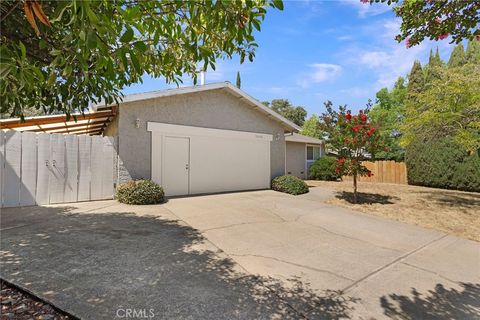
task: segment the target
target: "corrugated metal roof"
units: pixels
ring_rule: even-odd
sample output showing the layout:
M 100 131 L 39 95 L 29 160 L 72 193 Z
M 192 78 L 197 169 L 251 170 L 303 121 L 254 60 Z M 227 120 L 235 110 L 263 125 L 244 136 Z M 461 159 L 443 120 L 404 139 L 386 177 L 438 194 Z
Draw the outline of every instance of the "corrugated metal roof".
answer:
M 322 140 L 307 136 L 302 135 L 297 133 L 292 133 L 294 134 L 289 134 L 285 135 L 285 140 L 288 142 L 294 142 L 310 144 L 322 144 L 324 143 Z

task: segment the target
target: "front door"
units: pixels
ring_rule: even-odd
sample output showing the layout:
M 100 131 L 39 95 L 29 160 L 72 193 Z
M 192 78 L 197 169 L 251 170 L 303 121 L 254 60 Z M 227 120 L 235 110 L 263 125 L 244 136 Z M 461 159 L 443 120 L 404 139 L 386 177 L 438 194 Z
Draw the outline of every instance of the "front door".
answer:
M 163 173 L 163 186 L 167 196 L 184 195 L 189 194 L 190 144 L 190 139 L 183 137 L 172 137 L 166 136 L 165 139 L 164 160 Z

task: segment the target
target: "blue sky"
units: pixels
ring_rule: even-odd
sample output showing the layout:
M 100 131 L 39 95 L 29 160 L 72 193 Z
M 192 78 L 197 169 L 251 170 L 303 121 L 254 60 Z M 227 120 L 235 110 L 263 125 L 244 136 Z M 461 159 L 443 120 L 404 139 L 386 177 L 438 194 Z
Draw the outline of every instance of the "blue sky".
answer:
M 376 91 L 383 87 L 391 87 L 399 75 L 407 75 L 414 60 L 418 59 L 424 64 L 428 59 L 429 50 L 439 47 L 442 59 L 447 59 L 453 47 L 447 39 L 439 42 L 425 41 L 420 45 L 407 49 L 404 43 L 398 43 L 393 39 L 399 30 L 400 22 L 387 5 L 377 4 L 372 6 L 363 4 L 358 0 L 332 0 L 328 1 L 284 1 L 284 11 L 270 10 L 256 37 L 259 47 L 254 61 L 240 65 L 238 59 L 218 61 L 217 69 L 206 73 L 206 83 L 225 81 L 235 83 L 236 72 L 240 70 L 243 90 L 260 101 L 282 98 L 289 99 L 292 104 L 304 106 L 310 115 L 323 112 L 323 101 L 330 100 L 336 105 L 347 104 L 353 111 L 364 107 L 369 98 L 374 100 Z M 124 93 L 136 93 L 175 87 L 166 83 L 163 78 L 155 79 L 144 77 L 144 83 L 125 88 Z M 185 78 L 184 85 L 192 85 L 191 79 Z

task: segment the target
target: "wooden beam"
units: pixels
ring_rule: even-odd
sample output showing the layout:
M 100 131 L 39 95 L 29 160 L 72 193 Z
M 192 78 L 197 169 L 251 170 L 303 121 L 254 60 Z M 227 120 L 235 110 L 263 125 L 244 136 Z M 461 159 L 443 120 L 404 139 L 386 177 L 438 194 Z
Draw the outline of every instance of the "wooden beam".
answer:
M 54 115 L 52 116 L 45 116 L 26 119 L 25 122 L 20 122 L 22 121 L 18 119 L 6 120 L 0 120 L 0 129 L 6 129 L 19 128 L 28 126 L 32 126 L 45 124 L 60 123 L 67 121 L 66 115 Z M 85 120 L 103 118 L 107 118 L 115 116 L 117 114 L 112 110 L 107 111 L 102 111 L 91 113 L 79 114 L 71 115 L 69 121 L 74 121 L 74 116 L 79 120 Z
M 76 123 L 68 125 L 67 124 L 68 129 L 73 128 L 85 126 L 92 126 L 98 124 L 107 124 L 111 121 L 107 118 L 106 120 L 97 121 L 84 123 Z M 39 129 L 29 130 L 34 132 L 43 131 L 47 132 L 52 130 L 56 130 L 63 129 L 66 127 L 63 125 L 62 126 L 48 127 L 43 127 Z
M 50 133 L 56 133 L 60 134 L 69 133 L 74 133 L 83 131 L 100 130 L 104 128 L 103 123 L 102 125 L 98 125 L 82 128 L 75 129 L 71 130 L 67 130 L 52 132 Z

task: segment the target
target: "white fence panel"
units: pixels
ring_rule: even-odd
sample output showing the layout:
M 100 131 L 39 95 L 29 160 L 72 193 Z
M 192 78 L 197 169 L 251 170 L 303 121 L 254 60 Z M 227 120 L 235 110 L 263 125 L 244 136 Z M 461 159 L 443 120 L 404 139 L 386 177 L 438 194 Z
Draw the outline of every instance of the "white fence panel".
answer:
M 78 138 L 78 156 L 79 154 L 78 162 L 79 160 L 78 167 L 79 172 L 78 175 L 78 201 L 86 201 L 90 200 L 90 187 L 91 173 L 90 169 L 91 151 L 91 137 L 87 135 L 80 135 Z
M 78 135 L 65 135 L 65 174 L 65 189 L 64 202 L 77 202 L 78 184 Z
M 97 200 L 102 199 L 102 191 L 103 163 L 102 165 L 103 157 L 103 138 L 99 136 L 92 136 L 91 139 L 91 190 L 91 200 Z
M 60 203 L 64 202 L 65 188 L 65 140 L 63 135 L 57 134 L 51 134 L 51 171 L 49 183 L 50 187 L 50 198 L 49 203 L 53 204 L 56 203 Z
M 19 197 L 20 193 L 21 159 L 21 133 L 14 131 L 7 131 L 5 135 L 5 155 L 4 198 L 4 206 L 7 207 L 18 206 L 20 203 Z
M 9 131 L 1 131 L 0 132 L 0 206 L 5 207 L 48 204 L 70 202 L 108 199 L 112 199 L 114 192 L 114 162 L 115 156 L 114 139 L 106 137 L 81 135 L 68 135 L 41 133 Z
M 37 138 L 37 178 L 36 201 L 38 205 L 49 204 L 49 195 L 50 191 L 49 182 L 51 170 L 51 161 L 50 157 L 51 149 L 51 138 L 50 134 L 39 134 Z
M 102 171 L 102 198 L 113 198 L 114 194 L 114 187 L 113 189 L 114 181 L 113 176 L 114 172 L 110 169 L 114 161 L 114 149 L 113 144 L 114 142 L 113 137 L 103 137 L 103 148 Z
M 37 145 L 36 134 L 32 132 L 26 132 L 21 134 L 21 175 L 20 198 L 20 205 L 22 206 L 35 205 L 36 201 L 35 200 L 36 187 L 37 175 Z

